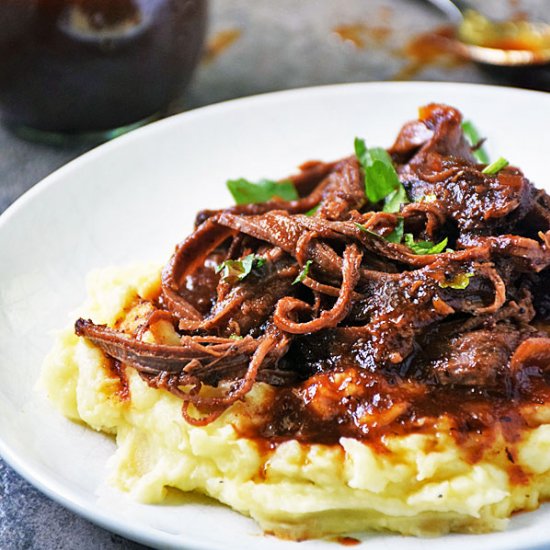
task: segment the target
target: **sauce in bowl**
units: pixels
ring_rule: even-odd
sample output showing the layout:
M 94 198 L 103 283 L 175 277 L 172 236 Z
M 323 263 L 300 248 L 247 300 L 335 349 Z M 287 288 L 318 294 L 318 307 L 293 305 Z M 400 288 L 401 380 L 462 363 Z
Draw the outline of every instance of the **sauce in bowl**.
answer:
M 147 118 L 161 111 L 182 91 L 198 61 L 205 33 L 207 9 L 206 0 L 5 0 L 0 15 L 0 106 L 4 120 L 11 125 L 28 127 L 48 132 L 80 133 L 102 131 L 125 126 Z

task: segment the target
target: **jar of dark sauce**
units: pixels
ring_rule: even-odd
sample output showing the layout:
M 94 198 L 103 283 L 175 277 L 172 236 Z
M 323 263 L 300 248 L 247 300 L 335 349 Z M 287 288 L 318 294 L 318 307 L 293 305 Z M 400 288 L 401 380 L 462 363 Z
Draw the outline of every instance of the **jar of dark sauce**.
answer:
M 63 134 L 117 134 L 162 112 L 173 99 L 181 93 L 198 61 L 205 34 L 207 10 L 206 0 L 0 0 L 0 110 L 4 121 L 11 127 L 29 132 Z

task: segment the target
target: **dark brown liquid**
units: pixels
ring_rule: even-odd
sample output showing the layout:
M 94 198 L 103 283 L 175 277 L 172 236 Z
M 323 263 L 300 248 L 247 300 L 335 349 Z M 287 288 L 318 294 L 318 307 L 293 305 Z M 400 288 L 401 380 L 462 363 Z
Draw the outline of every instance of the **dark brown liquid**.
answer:
M 75 132 L 107 130 L 139 121 L 162 110 L 179 94 L 189 79 L 198 60 L 205 33 L 207 0 L 1 0 L 0 15 L 0 108 L 7 123 L 49 131 Z
M 358 545 L 362 542 L 361 541 L 352 537 L 344 536 L 339 536 L 334 539 L 334 541 L 344 546 L 354 546 Z
M 290 362 L 289 368 L 307 368 L 307 364 L 319 366 L 321 371 L 294 385 L 276 387 L 260 411 L 236 428 L 240 435 L 254 440 L 263 453 L 270 453 L 281 443 L 292 440 L 307 444 L 338 445 L 342 436 L 363 441 L 382 454 L 388 452 L 385 437 L 406 436 L 413 433 L 433 435 L 442 429 L 440 423 L 445 416 L 450 434 L 462 452 L 463 459 L 474 464 L 501 445 L 505 447 L 504 465 L 511 483 L 521 486 L 529 482 L 529 474 L 515 464 L 519 445 L 526 433 L 540 423 L 523 411 L 550 403 L 550 374 L 543 369 L 531 369 L 529 375 L 518 385 L 504 375 L 494 387 L 451 385 L 441 385 L 438 381 L 427 378 L 422 370 L 403 378 L 391 369 L 378 368 L 373 372 L 360 366 L 344 344 L 333 343 L 319 334 L 307 336 L 308 348 L 305 354 L 294 346 L 289 349 L 285 358 Z M 200 267 L 188 276 L 178 292 L 203 314 L 211 309 L 219 279 L 212 266 L 221 263 L 224 253 L 212 253 L 209 258 L 209 267 Z M 550 334 L 550 324 L 543 319 L 534 323 L 539 332 Z M 338 541 L 349 546 L 360 542 L 346 538 Z M 335 367 L 327 369 L 328 357 Z

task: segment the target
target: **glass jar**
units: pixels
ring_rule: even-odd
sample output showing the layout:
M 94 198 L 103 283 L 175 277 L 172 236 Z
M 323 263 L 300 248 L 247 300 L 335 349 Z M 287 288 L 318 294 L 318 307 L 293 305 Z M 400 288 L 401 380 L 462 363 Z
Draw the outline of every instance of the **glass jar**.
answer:
M 49 134 L 78 135 L 86 134 L 108 138 L 158 115 L 182 90 L 189 80 L 198 61 L 205 34 L 207 10 L 206 0 L 2 0 L 0 11 L 0 111 L 5 122 L 15 129 L 39 138 Z

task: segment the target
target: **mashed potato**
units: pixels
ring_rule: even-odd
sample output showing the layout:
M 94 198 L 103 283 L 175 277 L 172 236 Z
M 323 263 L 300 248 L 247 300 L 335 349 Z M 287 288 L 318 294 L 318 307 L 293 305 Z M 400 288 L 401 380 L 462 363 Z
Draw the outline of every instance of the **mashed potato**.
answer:
M 71 328 L 60 334 L 44 365 L 43 382 L 53 403 L 69 418 L 84 422 L 96 430 L 115 435 L 118 448 L 111 461 L 112 483 L 141 502 L 162 503 L 169 487 L 204 493 L 255 519 L 264 530 L 286 538 L 299 539 L 362 530 L 387 530 L 416 535 L 439 535 L 450 531 L 479 532 L 503 529 L 513 511 L 535 509 L 541 500 L 550 497 L 550 410 L 543 407 L 530 412 L 539 426 L 528 432 L 519 446 L 515 463 L 526 475 L 519 481 L 510 476 L 504 443 L 498 439 L 481 460 L 472 464 L 466 461 L 443 419 L 435 434 L 384 437 L 385 453 L 354 439 L 341 438 L 340 445 L 329 446 L 288 441 L 270 449 L 260 441 L 239 437 L 239 426 L 259 410 L 272 388 L 259 382 L 243 401 L 234 405 L 218 419 L 205 427 L 189 426 L 181 416 L 181 401 L 169 392 L 150 388 L 131 367 L 126 369 L 129 393 L 125 391 L 102 352 L 84 339 L 76 337 Z M 159 270 L 154 265 L 128 269 L 109 269 L 91 274 L 89 281 L 89 298 L 80 314 L 111 326 L 131 321 L 129 312 L 159 292 Z M 163 330 L 145 334 L 146 338 L 170 340 L 176 335 Z

